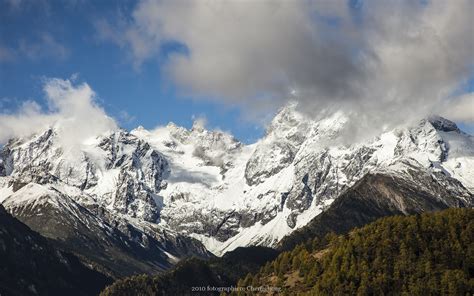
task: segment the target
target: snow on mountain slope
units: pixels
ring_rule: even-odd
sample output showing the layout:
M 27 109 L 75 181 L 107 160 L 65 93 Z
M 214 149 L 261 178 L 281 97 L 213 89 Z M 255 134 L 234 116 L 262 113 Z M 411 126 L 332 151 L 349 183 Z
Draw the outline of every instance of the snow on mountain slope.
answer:
M 369 141 L 346 146 L 340 144 L 339 136 L 349 121 L 341 112 L 319 121 L 309 120 L 295 110 L 295 105 L 290 105 L 277 114 L 268 129 L 266 136 L 255 144 L 247 146 L 219 144 L 218 154 L 228 155 L 225 159 L 227 167 L 223 169 L 202 159 L 194 153 L 194 147 L 204 145 L 206 137 L 214 138 L 227 138 L 223 134 L 194 129 L 175 133 L 176 126 L 172 125 L 152 131 L 140 129 L 132 131 L 134 135 L 148 142 L 168 159 L 172 176 L 174 171 L 177 176 L 167 180 L 167 188 L 159 192 L 165 202 L 162 212 L 163 222 L 171 228 L 199 239 L 214 253 L 221 254 L 242 245 L 274 245 L 284 236 L 307 223 L 330 204 L 337 196 L 367 173 L 379 170 L 403 170 L 407 161 L 417 168 L 434 174 L 441 172 L 461 181 L 463 185 L 458 184 L 452 185 L 464 192 L 472 191 L 470 176 L 474 170 L 471 162 L 474 158 L 472 154 L 473 137 L 459 131 L 451 122 L 439 118 L 447 128 L 431 120 L 423 120 L 413 127 L 395 129 Z M 185 140 L 177 135 L 184 134 L 188 135 Z M 208 153 L 218 153 L 210 148 Z
M 441 131 L 440 135 L 442 139 L 447 145 L 448 153 L 447 157 L 441 165 L 440 167 L 453 177 L 461 181 L 471 192 L 474 192 L 474 141 L 474 137 L 461 132 L 449 132 Z
M 169 173 L 168 165 L 163 156 L 148 144 L 123 130 L 111 131 L 99 137 L 89 139 L 73 150 L 65 150 L 56 132 L 55 126 L 40 134 L 26 139 L 14 139 L 4 146 L 1 156 L 5 174 L 0 180 L 0 200 L 8 210 L 20 220 L 38 232 L 57 241 L 61 248 L 65 248 L 103 268 L 113 276 L 158 271 L 166 269 L 183 257 L 191 255 L 202 257 L 210 256 L 201 244 L 195 240 L 181 235 L 170 229 L 156 224 L 159 219 L 162 202 L 157 194 L 164 184 L 163 180 Z
M 61 145 L 54 128 L 52 128 L 30 139 L 18 139 L 10 141 L 4 148 L 2 153 L 5 165 L 6 174 L 15 178 L 20 183 L 54 184 L 57 189 L 71 195 L 83 199 L 82 203 L 96 203 L 120 213 L 148 221 L 156 221 L 159 215 L 159 205 L 156 201 L 156 193 L 160 188 L 163 177 L 168 174 L 167 163 L 160 153 L 155 150 L 151 149 L 149 145 L 124 131 L 111 132 L 101 137 L 88 140 L 74 151 L 66 150 Z
M 45 237 L 50 238 L 52 243 L 64 250 L 75 253 L 86 263 L 96 267 L 113 277 L 127 276 L 139 273 L 152 273 L 168 269 L 183 257 L 191 255 L 201 257 L 208 257 L 209 255 L 202 245 L 190 238 L 185 237 L 157 226 L 147 221 L 137 221 L 135 217 L 125 219 L 116 213 L 112 214 L 104 209 L 91 207 L 87 208 L 77 202 L 71 197 L 57 190 L 54 186 L 29 183 L 15 191 L 3 201 L 4 207 L 14 216 Z
M 384 171 L 402 175 L 406 178 L 413 178 L 413 174 L 407 174 L 407 166 L 412 170 L 421 171 L 443 182 L 462 197 L 469 199 L 474 191 L 474 138 L 460 131 L 453 122 L 437 117 L 423 120 L 410 127 L 403 127 L 383 133 L 379 137 L 345 146 L 341 138 L 351 123 L 344 113 L 338 112 L 320 120 L 311 120 L 296 110 L 296 105 L 292 104 L 282 109 L 275 117 L 261 140 L 251 145 L 244 145 L 225 132 L 205 130 L 198 122 L 189 130 L 172 124 L 149 131 L 140 127 L 130 132 L 120 130 L 86 141 L 74 156 L 62 149 L 53 128 L 30 139 L 14 139 L 3 148 L 0 166 L 0 201 L 11 195 L 15 188 L 29 183 L 48 184 L 86 207 L 102 207 L 111 215 L 137 222 L 143 221 L 155 227 L 198 239 L 211 251 L 219 255 L 240 246 L 253 245 L 274 245 L 286 235 L 303 226 L 325 209 L 344 191 L 369 172 Z

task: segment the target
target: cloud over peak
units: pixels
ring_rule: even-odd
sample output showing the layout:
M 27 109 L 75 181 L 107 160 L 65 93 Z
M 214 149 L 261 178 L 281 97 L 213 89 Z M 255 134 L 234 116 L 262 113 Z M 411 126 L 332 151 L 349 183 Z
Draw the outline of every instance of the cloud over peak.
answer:
M 119 22 L 102 22 L 98 28 L 103 38 L 114 42 L 127 49 L 136 66 L 156 57 L 168 42 L 178 42 L 187 48 L 186 53 L 176 52 L 169 55 L 163 70 L 180 88 L 194 95 L 249 107 L 249 111 L 275 109 L 291 100 L 298 100 L 301 108 L 315 116 L 335 110 L 345 109 L 373 123 L 395 124 L 434 113 L 454 113 L 445 108 L 454 108 L 462 100 L 452 99 L 452 95 L 474 72 L 474 37 L 472 33 L 474 2 L 468 0 L 446 1 L 439 0 L 421 1 L 377 1 L 373 0 L 351 1 L 304 0 L 298 1 L 164 1 L 142 0 L 128 18 L 121 18 Z
M 4 113 L 0 114 L 0 143 L 4 143 L 10 138 L 15 137 L 28 136 L 35 133 L 41 132 L 49 127 L 56 127 L 60 134 L 60 138 L 64 145 L 70 147 L 74 147 L 80 145 L 85 140 L 89 138 L 117 128 L 115 121 L 107 115 L 103 109 L 96 103 L 96 95 L 87 83 L 76 85 L 70 80 L 66 80 L 54 78 L 50 79 L 46 79 L 44 83 L 44 90 L 48 107 L 44 111 L 35 101 L 25 101 L 15 113 Z

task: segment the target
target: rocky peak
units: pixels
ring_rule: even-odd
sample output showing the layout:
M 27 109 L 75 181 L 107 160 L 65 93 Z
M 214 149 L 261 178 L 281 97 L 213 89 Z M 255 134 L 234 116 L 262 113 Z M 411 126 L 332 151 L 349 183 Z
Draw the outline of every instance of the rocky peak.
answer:
M 291 103 L 280 110 L 276 115 L 267 129 L 265 137 L 257 143 L 254 151 L 247 163 L 245 171 L 245 177 L 248 185 L 255 185 L 261 183 L 266 179 L 278 173 L 291 164 L 302 143 L 306 140 L 308 130 L 310 125 L 308 119 L 305 119 L 303 115 L 296 110 L 296 103 Z
M 435 115 L 428 117 L 428 120 L 436 130 L 442 131 L 445 132 L 452 132 L 450 131 L 460 132 L 460 131 L 456 124 L 453 122 L 440 116 Z
M 60 140 L 51 128 L 42 133 L 29 139 L 11 141 L 2 151 L 2 170 L 19 184 L 34 182 L 40 184 L 52 184 L 69 187 L 80 195 L 83 191 L 101 204 L 108 205 L 113 205 L 115 211 L 149 221 L 155 221 L 159 216 L 160 206 L 157 202 L 156 195 L 163 186 L 163 180 L 169 172 L 168 163 L 162 154 L 155 150 L 145 141 L 138 138 L 125 130 L 120 130 L 97 137 L 86 142 L 73 154 L 63 148 Z
M 201 133 L 206 131 L 205 127 L 205 123 L 206 123 L 205 119 L 197 118 L 199 119 L 195 119 L 193 122 L 191 130 L 193 132 L 201 132 Z
M 276 115 L 268 127 L 266 133 L 265 139 L 278 140 L 283 140 L 290 141 L 293 145 L 297 146 L 301 144 L 306 138 L 308 132 L 311 125 L 311 120 L 297 110 L 297 104 L 293 103 L 288 105 L 281 109 Z

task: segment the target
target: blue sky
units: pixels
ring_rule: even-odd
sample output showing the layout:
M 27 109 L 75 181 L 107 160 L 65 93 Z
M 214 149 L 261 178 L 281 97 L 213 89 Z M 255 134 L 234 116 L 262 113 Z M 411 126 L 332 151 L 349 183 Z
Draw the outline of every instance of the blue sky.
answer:
M 163 11 L 176 8 L 145 1 L 141 5 L 134 1 L 50 1 L 0 0 L 0 107 L 4 113 L 13 113 L 25 100 L 33 100 L 47 108 L 42 89 L 45 78 L 57 77 L 64 79 L 72 78 L 78 83 L 87 82 L 98 95 L 101 106 L 125 128 L 131 129 L 139 125 L 149 128 L 173 122 L 190 128 L 194 117 L 206 117 L 208 127 L 230 131 L 239 139 L 250 144 L 262 136 L 264 129 L 262 124 L 285 102 L 277 97 L 294 85 L 309 96 L 316 94 L 339 94 L 326 86 L 328 78 L 312 68 L 340 63 L 330 74 L 335 77 L 333 81 L 343 81 L 337 88 L 347 87 L 343 80 L 353 81 L 352 72 L 357 74 L 360 69 L 346 69 L 353 61 L 345 61 L 345 51 L 351 59 L 360 47 L 367 49 L 372 44 L 365 44 L 366 40 L 350 39 L 352 35 L 345 35 L 344 26 L 347 22 L 337 9 L 324 6 L 314 13 L 315 22 L 325 30 L 317 41 L 332 42 L 328 52 L 305 42 L 304 38 L 283 37 L 263 38 L 287 29 L 286 22 L 280 23 L 278 19 L 268 19 L 268 27 L 259 28 L 259 17 L 269 17 L 253 5 L 248 31 L 256 31 L 256 39 L 248 41 L 248 35 L 240 36 L 246 29 L 245 25 L 228 27 L 222 25 L 224 36 L 220 30 L 222 21 L 220 14 L 213 23 L 204 23 L 203 27 L 215 30 L 209 33 L 197 30 L 192 34 L 182 33 L 182 25 L 164 15 L 159 16 L 163 22 L 170 22 L 169 32 L 159 26 L 156 30 L 165 37 L 156 42 L 153 31 L 144 30 L 141 22 L 150 21 L 147 9 L 152 10 L 156 4 Z M 192 53 L 205 59 L 216 56 L 226 49 L 238 63 L 229 63 L 228 71 L 214 75 L 203 75 L 201 81 L 202 66 L 194 60 L 188 61 L 189 73 L 177 67 L 173 73 L 162 70 L 177 53 L 182 56 Z M 386 12 L 380 7 L 364 11 L 363 1 L 348 1 L 351 14 L 347 17 L 362 28 L 369 23 L 365 14 L 375 11 L 380 15 Z M 316 77 L 312 80 L 303 77 L 306 61 L 293 57 L 286 59 L 281 52 L 300 55 L 299 41 L 303 52 L 317 55 L 307 58 L 310 66 L 306 77 Z M 458 92 L 471 94 L 474 90 L 474 78 L 460 78 Z M 97 24 L 102 22 L 114 29 L 108 41 L 98 30 Z M 410 105 L 410 99 L 396 106 L 408 106 L 399 113 L 415 110 L 427 102 L 420 99 L 418 104 Z M 261 102 L 254 104 L 256 94 L 272 97 L 277 94 L 274 105 Z M 319 98 L 308 104 L 308 110 L 327 107 L 327 100 Z M 473 122 L 458 120 L 459 125 L 472 134 L 474 130 Z M 199 27 L 200 23 L 189 22 L 176 13 L 176 18 L 187 27 Z M 299 31 L 299 24 L 288 23 L 288 35 Z M 221 49 L 219 43 L 208 46 L 215 36 L 224 38 Z M 441 79 L 418 82 L 432 88 Z M 261 117 L 249 116 L 255 104 L 260 111 Z M 228 59 L 216 58 L 215 64 L 228 62 Z M 247 42 L 255 47 L 235 48 Z M 408 69 L 417 61 L 401 65 Z M 373 106 L 375 101 L 366 99 L 367 106 Z M 125 36 L 127 30 L 138 35 Z M 430 1 L 422 1 L 423 6 L 429 6 Z M 373 84 L 384 85 L 385 81 L 377 81 Z M 376 108 L 383 110 L 386 106 L 381 104 Z M 184 92 L 183 84 L 191 87 Z M 386 119 L 388 114 L 382 114 L 379 118 Z M 279 78 L 264 79 L 273 75 Z M 427 93 L 416 88 L 417 93 Z M 396 34 L 404 30 L 396 28 Z M 203 35 L 199 41 L 195 35 Z M 158 46 L 158 50 L 146 47 Z M 287 18 L 295 17 L 288 12 Z M 211 52 L 202 51 L 211 48 Z M 424 74 L 414 73 L 418 77 Z M 282 47 L 281 51 L 273 50 Z
M 77 83 L 87 82 L 99 97 L 99 102 L 109 115 L 113 116 L 123 128 L 131 129 L 139 125 L 150 128 L 166 124 L 171 121 L 186 127 L 191 127 L 194 118 L 205 117 L 209 127 L 230 131 L 239 139 L 246 142 L 252 142 L 259 138 L 263 132 L 261 125 L 246 119 L 239 108 L 214 102 L 209 102 L 178 94 L 172 83 L 160 75 L 160 64 L 164 62 L 169 51 L 182 50 L 172 45 L 167 45 L 156 60 L 143 64 L 139 69 L 134 69 L 121 48 L 114 45 L 102 42 L 98 39 L 94 21 L 106 17 L 113 17 L 114 13 L 132 8 L 134 3 L 123 1 L 117 4 L 113 1 L 79 1 L 75 4 L 64 5 L 62 1 L 33 1 L 22 3 L 20 7 L 11 6 L 7 3 L 0 1 L 0 46 L 12 49 L 11 57 L 0 63 L 0 103 L 3 110 L 15 110 L 24 100 L 34 100 L 45 106 L 45 101 L 42 89 L 44 78 L 57 77 L 65 79 L 77 75 Z M 45 35 L 53 38 L 59 49 L 45 43 L 42 39 Z M 25 44 L 23 53 L 18 49 Z

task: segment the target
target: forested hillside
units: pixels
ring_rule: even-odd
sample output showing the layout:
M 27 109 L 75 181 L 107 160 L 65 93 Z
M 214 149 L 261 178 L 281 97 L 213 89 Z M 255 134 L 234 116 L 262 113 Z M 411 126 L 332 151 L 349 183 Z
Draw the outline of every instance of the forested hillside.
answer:
M 317 295 L 472 295 L 474 291 L 474 209 L 449 209 L 441 212 L 409 216 L 396 216 L 380 219 L 375 222 L 355 230 L 344 236 L 328 235 L 323 239 L 314 239 L 298 246 L 291 251 L 280 254 L 278 258 L 262 267 L 258 273 L 247 276 L 239 281 L 239 286 L 277 286 L 282 288 L 283 294 L 292 295 L 298 294 Z
M 181 262 L 174 268 L 170 271 L 159 275 L 140 275 L 122 279 L 117 281 L 112 285 L 106 288 L 101 294 L 103 296 L 110 296 L 147 295 L 151 296 L 162 295 L 220 295 L 219 290 L 207 291 L 200 293 L 197 287 L 227 287 L 236 284 L 239 278 L 250 272 L 252 273 L 257 272 L 259 268 L 267 262 L 275 259 L 279 253 L 275 250 L 270 248 L 253 246 L 253 247 L 238 248 L 231 252 L 227 253 L 222 257 L 214 258 L 206 261 L 201 259 L 195 258 L 188 259 Z
M 263 264 L 258 272 L 248 274 L 237 283 L 245 292 L 234 292 L 233 295 L 248 295 L 247 286 L 281 288 L 279 295 L 300 295 L 472 295 L 474 291 L 474 209 L 449 209 L 439 212 L 408 216 L 394 216 L 380 219 L 368 225 L 356 229 L 345 235 L 329 234 L 321 238 L 315 238 L 297 246 L 293 250 L 281 253 L 275 260 L 263 263 L 274 255 L 269 249 L 249 248 L 242 248 L 223 257 L 206 262 L 196 259 L 184 261 L 172 271 L 160 276 L 138 276 L 118 281 L 104 291 L 101 295 L 130 295 L 130 293 L 142 295 L 192 295 L 191 286 L 229 286 L 236 282 L 234 276 L 246 270 L 255 270 L 258 263 Z M 255 291 L 255 295 L 264 295 L 265 293 Z M 208 292 L 203 294 L 218 294 Z

